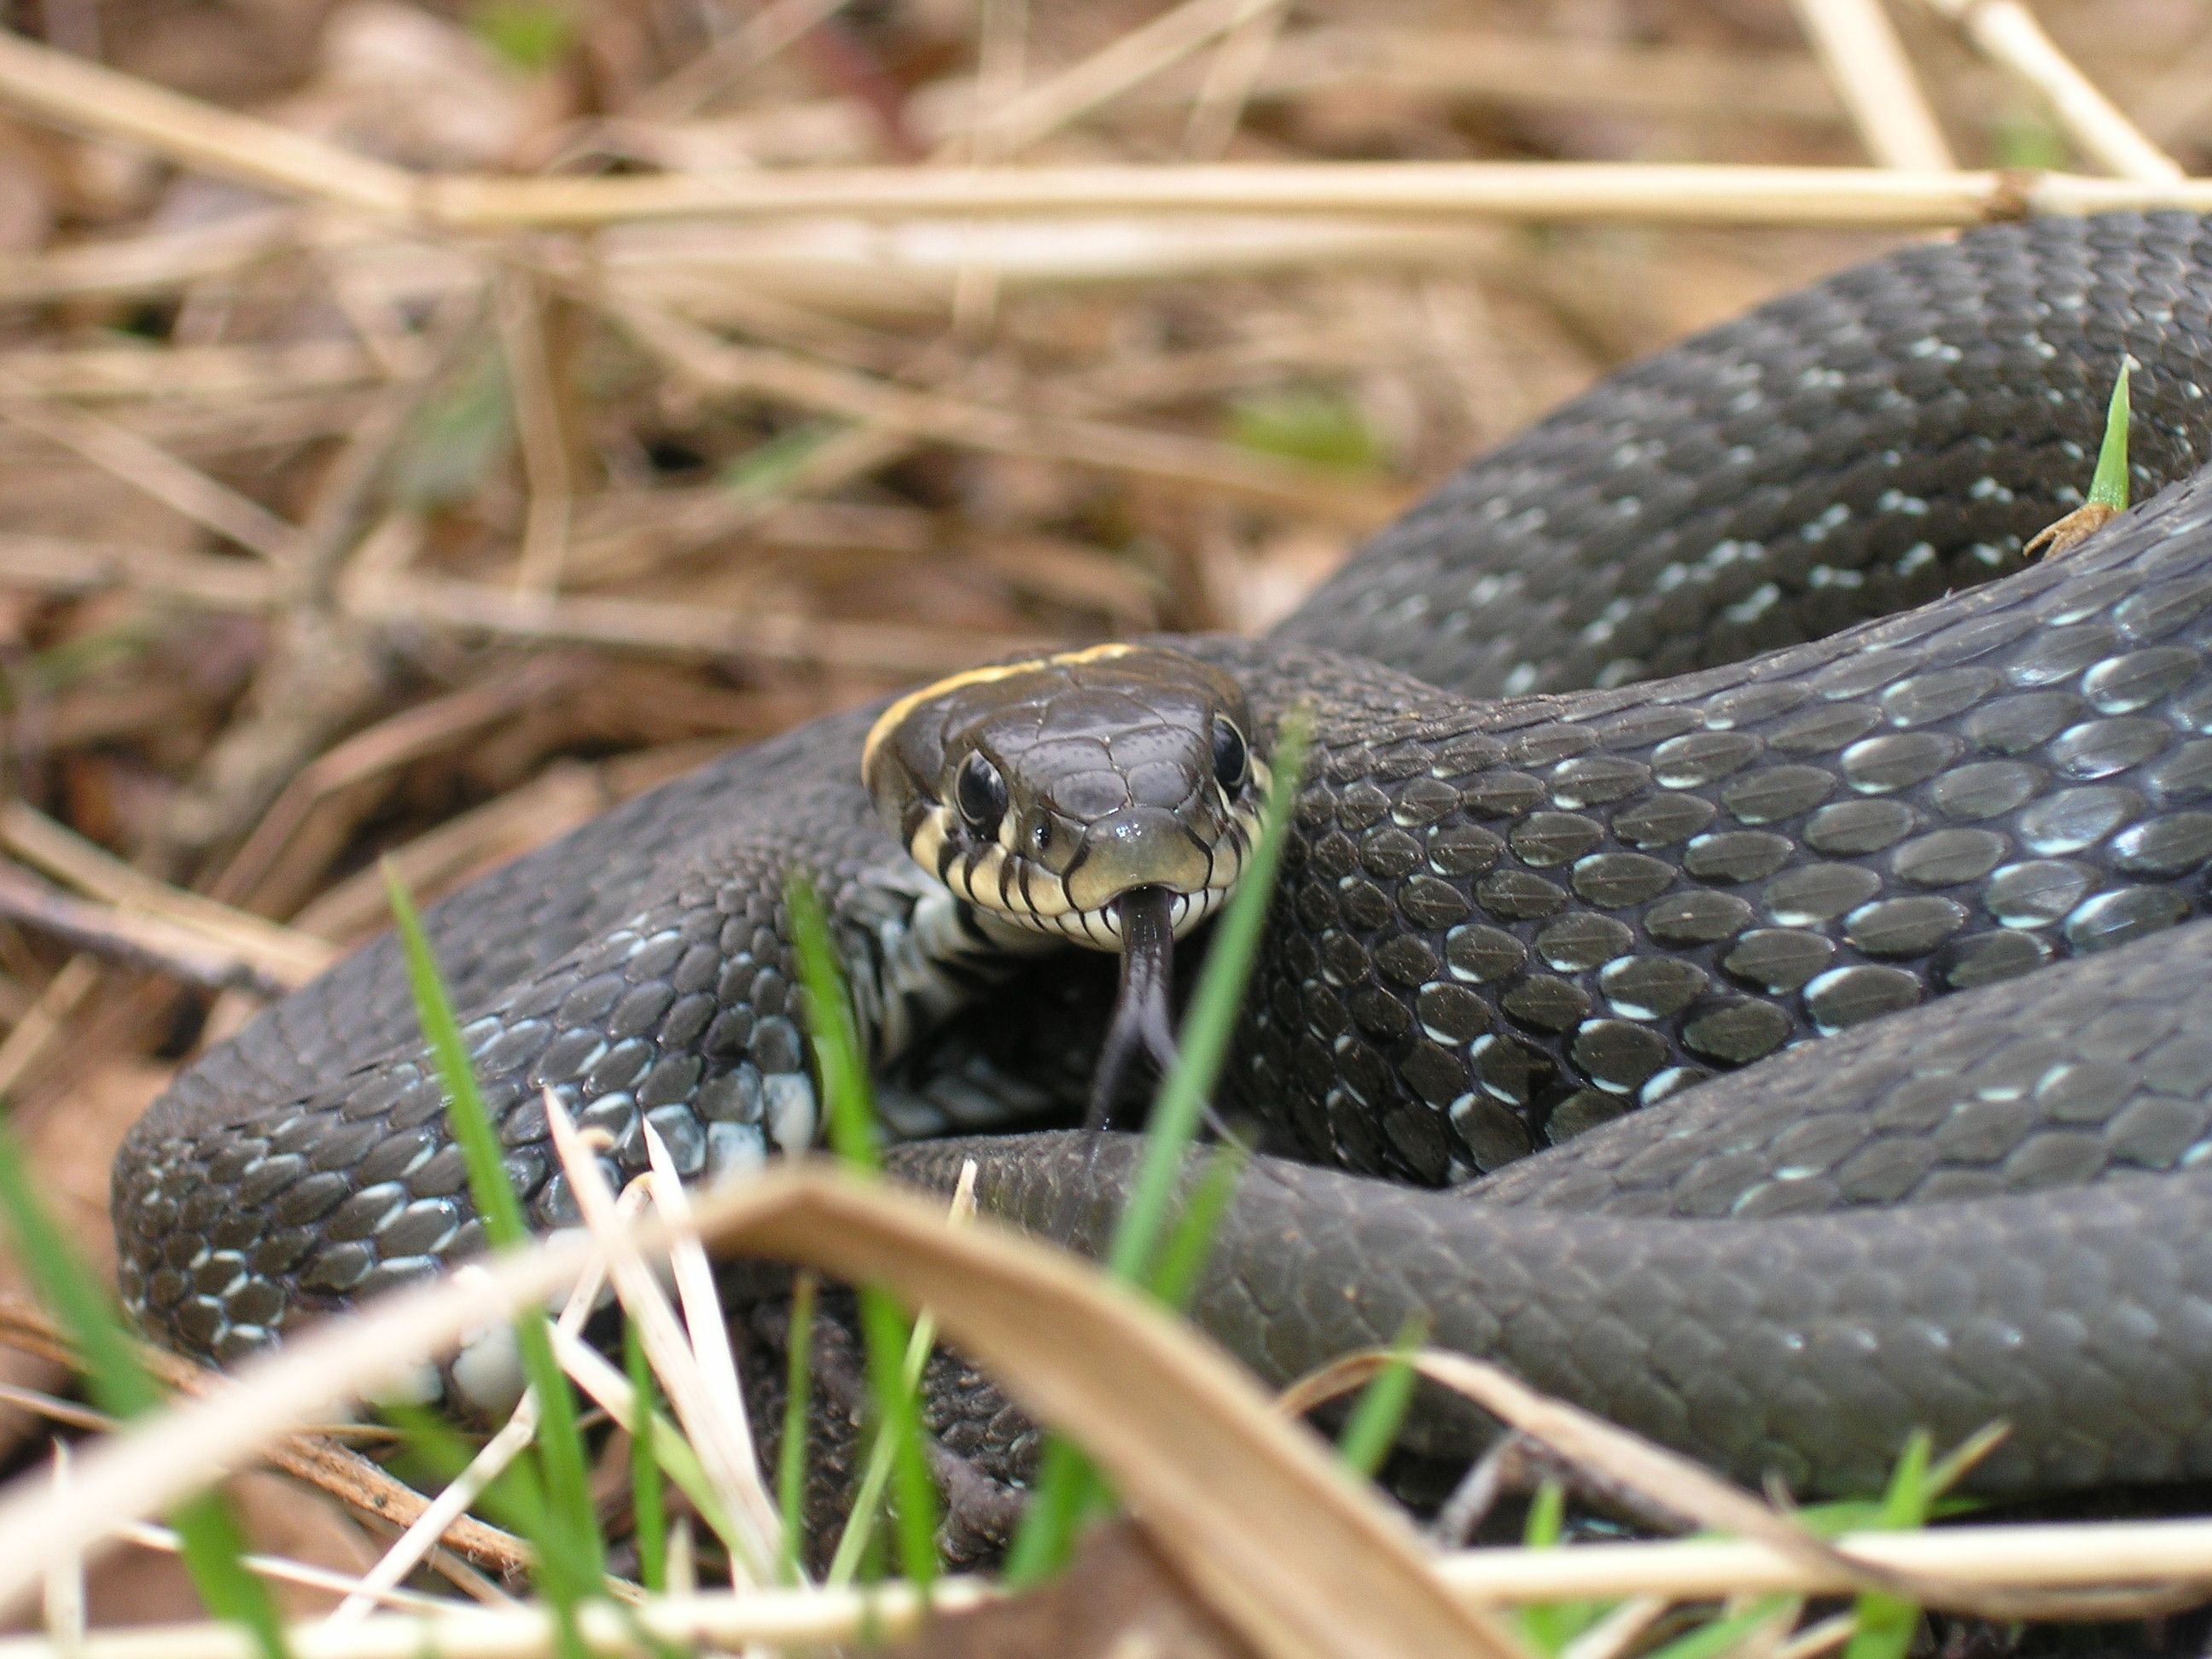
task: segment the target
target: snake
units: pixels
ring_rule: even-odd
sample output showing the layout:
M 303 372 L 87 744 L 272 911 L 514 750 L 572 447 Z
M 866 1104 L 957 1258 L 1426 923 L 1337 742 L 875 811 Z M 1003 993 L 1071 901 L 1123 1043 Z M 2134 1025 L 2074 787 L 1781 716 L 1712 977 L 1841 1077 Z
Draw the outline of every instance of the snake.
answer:
M 1021 1041 L 1049 1048 L 1050 988 L 1119 949 L 1125 1075 L 1159 1059 L 1168 965 L 1249 866 L 1258 801 L 1294 710 L 1310 742 L 1220 1101 L 1266 1125 L 1193 1297 L 1194 1322 L 1273 1381 L 1425 1322 L 1431 1337 L 1737 1475 L 1818 1494 L 1874 1490 L 1916 1430 L 1954 1443 L 1996 1421 L 2009 1432 L 1970 1480 L 2012 1497 L 2212 1475 L 2212 219 L 2150 214 L 2002 224 L 1885 253 L 1629 367 L 1455 475 L 1259 639 L 1170 635 L 981 668 L 732 753 L 611 811 L 432 906 L 424 920 L 514 1184 L 535 1227 L 576 1225 L 578 1203 L 548 1144 L 549 1091 L 590 1131 L 611 1182 L 643 1170 L 652 1136 L 687 1179 L 729 1182 L 814 1143 L 822 1123 L 785 886 L 800 871 L 819 889 L 871 1062 L 887 1080 L 895 1171 L 927 1187 L 973 1159 L 982 1209 L 1079 1250 L 1103 1250 L 1135 1158 L 1119 1131 L 1020 1132 Z M 160 1340 L 221 1364 L 484 1249 L 397 946 L 385 939 L 275 1004 L 184 1071 L 126 1137 L 112 1189 L 125 1299 Z M 2135 506 L 2062 554 L 2031 560 L 2023 543 L 2082 502 L 2124 362 Z M 423 1394 L 484 1405 L 515 1382 L 489 1340 L 420 1379 Z M 1494 1425 L 1425 1401 L 1407 1432 L 1441 1454 L 1478 1448 Z

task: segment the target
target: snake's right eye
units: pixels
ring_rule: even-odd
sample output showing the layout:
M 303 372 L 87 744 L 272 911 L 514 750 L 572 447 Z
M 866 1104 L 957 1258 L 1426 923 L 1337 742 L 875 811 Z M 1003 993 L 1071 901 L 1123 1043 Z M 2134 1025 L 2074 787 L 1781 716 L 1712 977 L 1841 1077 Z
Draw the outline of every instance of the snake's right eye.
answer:
M 980 753 L 971 753 L 962 763 L 955 778 L 955 802 L 964 822 L 980 836 L 994 836 L 1008 807 L 1007 787 L 996 768 Z

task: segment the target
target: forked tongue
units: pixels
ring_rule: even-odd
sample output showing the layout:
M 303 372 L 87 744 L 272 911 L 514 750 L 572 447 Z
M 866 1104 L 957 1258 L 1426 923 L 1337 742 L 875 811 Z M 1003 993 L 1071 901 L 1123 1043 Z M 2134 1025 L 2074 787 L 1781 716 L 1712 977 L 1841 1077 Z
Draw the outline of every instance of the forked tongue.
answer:
M 1129 890 L 1113 902 L 1122 945 L 1118 994 L 1097 1069 L 1086 1125 L 1092 1129 L 1108 1127 L 1133 1061 L 1140 1053 L 1148 1056 L 1164 1075 L 1177 1058 L 1172 1027 L 1174 939 L 1172 928 L 1173 893 L 1161 886 L 1144 886 Z

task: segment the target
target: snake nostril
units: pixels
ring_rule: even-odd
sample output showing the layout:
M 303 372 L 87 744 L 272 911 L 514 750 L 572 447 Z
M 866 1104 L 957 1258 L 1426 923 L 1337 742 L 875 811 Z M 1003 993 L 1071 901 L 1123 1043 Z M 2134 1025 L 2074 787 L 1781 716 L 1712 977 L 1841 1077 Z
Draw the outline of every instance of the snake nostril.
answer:
M 1049 817 L 1041 814 L 1032 823 L 1029 834 L 1030 846 L 1036 854 L 1042 855 L 1048 852 L 1052 842 L 1052 828 Z

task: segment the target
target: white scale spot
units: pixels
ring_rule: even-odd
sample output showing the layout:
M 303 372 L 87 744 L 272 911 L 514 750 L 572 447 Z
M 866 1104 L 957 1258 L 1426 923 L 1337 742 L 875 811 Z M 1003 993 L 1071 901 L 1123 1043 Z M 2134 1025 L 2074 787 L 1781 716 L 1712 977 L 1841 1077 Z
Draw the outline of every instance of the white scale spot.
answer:
M 1929 504 L 1925 499 L 1893 489 L 1884 490 L 1875 504 L 1881 511 L 1908 516 L 1925 516 L 1929 510 Z
M 1850 517 L 1850 508 L 1844 503 L 1836 501 L 1815 518 L 1801 527 L 1799 533 L 1802 539 L 1816 543 L 1824 540 Z
M 1504 693 L 1509 696 L 1525 695 L 1534 688 L 1537 677 L 1537 666 L 1527 661 L 1516 665 L 1506 677 L 1503 685 Z
M 1828 566 L 1824 564 L 1813 568 L 1808 578 L 1808 585 L 1814 588 L 1856 589 L 1863 586 L 1865 577 L 1863 571 Z
M 1730 620 L 1743 623 L 1753 622 L 1779 601 L 1781 594 L 1778 586 L 1771 581 L 1762 585 L 1742 600 L 1726 608 L 1723 614 Z
M 1515 578 L 1489 573 L 1480 578 L 1468 592 L 1467 599 L 1471 605 L 1480 608 L 1492 605 L 1518 583 Z
M 1895 568 L 1900 574 L 1908 574 L 1934 564 L 1938 557 L 1931 544 L 1923 541 L 1908 549 L 1899 559 Z
M 1985 476 L 1974 483 L 1968 489 L 1969 497 L 1977 500 L 1992 500 L 2008 502 L 2014 499 L 2014 491 L 1994 478 Z
M 1960 348 L 1931 336 L 1911 343 L 1906 349 L 1911 357 L 1954 362 L 1962 360 L 1964 353 Z
M 1802 371 L 1797 380 L 1801 388 L 1808 390 L 1831 390 L 1842 388 L 1846 383 L 1846 377 L 1841 371 L 1828 368 L 1816 366 Z

